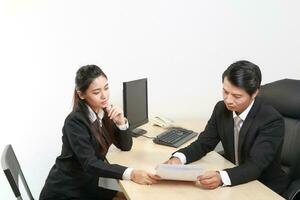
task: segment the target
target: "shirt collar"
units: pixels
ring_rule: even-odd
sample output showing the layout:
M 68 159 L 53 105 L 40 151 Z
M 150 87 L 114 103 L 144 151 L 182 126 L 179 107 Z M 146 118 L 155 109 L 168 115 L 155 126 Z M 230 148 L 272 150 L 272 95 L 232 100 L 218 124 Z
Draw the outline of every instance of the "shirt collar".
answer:
M 91 122 L 94 122 L 97 118 L 96 114 L 89 105 L 87 105 L 89 113 L 89 118 Z M 104 113 L 103 109 L 100 109 L 100 110 L 97 115 L 98 115 L 99 120 L 101 121 L 104 115 Z
M 238 114 L 239 118 L 241 118 L 244 122 L 246 118 L 249 113 L 249 112 L 251 109 L 254 103 L 255 99 L 254 99 L 246 109 L 239 115 Z M 233 117 L 234 119 L 237 115 L 236 112 L 233 112 Z

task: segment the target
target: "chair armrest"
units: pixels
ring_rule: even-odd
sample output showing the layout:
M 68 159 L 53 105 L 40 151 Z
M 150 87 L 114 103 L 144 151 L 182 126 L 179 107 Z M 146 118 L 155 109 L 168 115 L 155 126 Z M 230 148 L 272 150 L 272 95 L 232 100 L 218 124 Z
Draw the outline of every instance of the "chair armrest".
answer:
M 300 196 L 300 179 L 295 179 L 297 180 L 292 181 L 288 188 L 284 194 L 285 197 L 289 200 L 296 200 L 295 198 L 297 194 L 297 200 Z

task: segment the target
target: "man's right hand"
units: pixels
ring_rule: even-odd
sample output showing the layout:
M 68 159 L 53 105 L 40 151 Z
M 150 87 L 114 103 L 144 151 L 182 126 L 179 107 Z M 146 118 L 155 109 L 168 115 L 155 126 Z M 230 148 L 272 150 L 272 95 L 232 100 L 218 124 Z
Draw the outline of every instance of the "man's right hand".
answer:
M 164 162 L 164 164 L 183 164 L 179 158 L 177 157 L 171 157 L 170 159 Z

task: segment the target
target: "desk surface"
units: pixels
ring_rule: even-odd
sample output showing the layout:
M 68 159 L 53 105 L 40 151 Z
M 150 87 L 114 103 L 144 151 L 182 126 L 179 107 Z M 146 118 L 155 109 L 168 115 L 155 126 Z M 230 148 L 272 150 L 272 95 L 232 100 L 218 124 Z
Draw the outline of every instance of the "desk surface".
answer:
M 130 181 L 120 181 L 120 185 L 128 199 L 133 200 L 145 200 L 149 199 L 162 200 L 176 200 L 187 199 L 191 200 L 196 199 L 216 200 L 223 199 L 238 200 L 242 199 L 245 200 L 249 199 L 253 200 L 257 199 L 270 200 L 284 199 L 258 181 L 254 181 L 244 184 L 232 187 L 220 187 L 213 190 L 209 190 L 196 186 L 194 182 L 174 181 L 165 181 L 165 180 L 153 185 L 140 185 Z M 132 150 L 128 152 L 122 152 L 114 147 L 110 148 L 107 158 L 112 163 L 116 163 L 137 169 L 143 169 L 153 173 L 155 173 L 155 169 L 156 165 L 167 160 L 176 149 L 175 148 L 154 144 L 151 139 L 143 137 L 134 138 Z M 235 166 L 234 165 L 215 152 L 211 152 L 198 161 L 193 163 L 201 166 L 205 170 L 217 170 Z M 195 120 L 186 120 L 177 125 L 180 125 L 198 132 L 203 130 L 206 122 L 203 122 Z M 147 130 L 146 136 L 155 136 L 163 131 L 160 127 L 155 127 L 148 123 L 141 127 Z M 180 148 L 181 148 L 189 144 L 183 144 Z

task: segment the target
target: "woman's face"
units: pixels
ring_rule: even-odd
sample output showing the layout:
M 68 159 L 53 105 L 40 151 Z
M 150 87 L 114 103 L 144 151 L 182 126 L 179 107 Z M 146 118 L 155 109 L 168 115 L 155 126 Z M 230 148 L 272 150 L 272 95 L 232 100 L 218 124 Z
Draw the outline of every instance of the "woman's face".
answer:
M 109 88 L 107 79 L 103 76 L 99 76 L 92 82 L 91 83 L 86 91 L 83 93 L 79 91 L 78 94 L 80 98 L 85 100 L 90 107 L 96 112 L 98 113 L 100 109 L 106 108 L 109 104 L 109 97 L 110 93 L 109 92 Z

